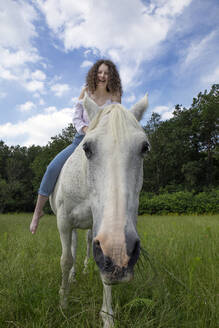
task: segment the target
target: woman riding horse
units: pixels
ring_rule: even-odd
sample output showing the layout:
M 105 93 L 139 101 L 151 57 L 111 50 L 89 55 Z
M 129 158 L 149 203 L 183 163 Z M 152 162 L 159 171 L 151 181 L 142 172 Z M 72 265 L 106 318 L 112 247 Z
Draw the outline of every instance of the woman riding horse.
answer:
M 73 123 L 77 131 L 72 144 L 67 147 L 63 150 L 50 162 L 44 175 L 38 192 L 38 197 L 31 224 L 30 225 L 30 230 L 33 234 L 36 232 L 39 220 L 43 215 L 43 208 L 54 188 L 58 177 L 63 166 L 66 161 L 85 136 L 89 124 L 89 120 L 84 109 L 82 100 L 84 97 L 86 91 L 89 95 L 99 107 L 103 108 L 108 105 L 114 103 L 121 103 L 122 87 L 120 77 L 117 69 L 114 63 L 109 60 L 99 60 L 89 69 L 86 79 L 86 85 L 83 89 L 76 104 L 73 119 Z

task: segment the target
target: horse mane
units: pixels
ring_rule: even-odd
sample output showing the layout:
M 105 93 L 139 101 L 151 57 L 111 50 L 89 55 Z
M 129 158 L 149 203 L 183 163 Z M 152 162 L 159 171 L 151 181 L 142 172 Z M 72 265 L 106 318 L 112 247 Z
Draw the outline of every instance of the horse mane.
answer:
M 107 115 L 107 121 L 109 125 L 109 127 L 114 137 L 115 141 L 121 140 L 121 138 L 124 138 L 129 132 L 131 128 L 139 129 L 143 130 L 142 129 L 139 123 L 131 112 L 125 109 L 122 105 L 118 104 L 111 104 L 98 112 L 98 113 L 90 123 L 89 127 L 87 131 L 88 132 L 89 132 L 95 129 L 98 125 L 102 118 Z

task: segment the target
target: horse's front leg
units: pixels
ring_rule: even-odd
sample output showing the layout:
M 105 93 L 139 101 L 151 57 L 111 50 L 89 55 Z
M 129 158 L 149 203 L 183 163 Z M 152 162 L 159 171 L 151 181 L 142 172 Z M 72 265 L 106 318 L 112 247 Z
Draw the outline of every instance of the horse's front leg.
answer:
M 74 229 L 72 231 L 72 238 L 71 249 L 73 260 L 73 265 L 70 271 L 69 278 L 69 282 L 71 283 L 76 281 L 75 274 L 76 276 L 76 259 L 77 243 L 77 231 L 78 230 Z
M 71 251 L 71 241 L 72 229 L 64 223 L 58 223 L 58 225 L 60 236 L 62 247 L 62 254 L 60 262 L 61 266 L 62 274 L 62 281 L 60 289 L 60 305 L 64 308 L 66 308 L 68 304 L 69 282 L 69 273 L 73 263 L 73 259 Z
M 89 229 L 86 234 L 86 238 L 87 248 L 86 257 L 84 261 L 84 268 L 83 273 L 86 273 L 87 271 L 88 261 L 90 257 L 91 250 L 92 236 L 92 229 Z
M 113 317 L 113 313 L 114 314 L 111 306 L 112 300 L 111 290 L 112 288 L 111 286 L 107 285 L 103 282 L 103 302 L 100 314 L 102 318 L 103 322 L 103 328 L 109 328 L 114 327 Z

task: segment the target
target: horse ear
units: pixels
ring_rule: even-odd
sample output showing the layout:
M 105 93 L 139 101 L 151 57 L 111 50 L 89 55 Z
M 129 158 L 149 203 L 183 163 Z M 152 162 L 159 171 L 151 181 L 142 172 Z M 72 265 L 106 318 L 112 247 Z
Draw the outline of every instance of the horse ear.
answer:
M 139 122 L 142 119 L 143 115 L 146 110 L 148 106 L 148 95 L 146 92 L 146 95 L 138 102 L 134 105 L 133 106 L 130 111 L 132 112 L 132 113 Z
M 93 119 L 100 109 L 96 103 L 90 98 L 86 92 L 85 91 L 85 95 L 83 99 L 83 104 L 84 108 L 86 111 L 88 115 L 89 120 L 91 121 Z

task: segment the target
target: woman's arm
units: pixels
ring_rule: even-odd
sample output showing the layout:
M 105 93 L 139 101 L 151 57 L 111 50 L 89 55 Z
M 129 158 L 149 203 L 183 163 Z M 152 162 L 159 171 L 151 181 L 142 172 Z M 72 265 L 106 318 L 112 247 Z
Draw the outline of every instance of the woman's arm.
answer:
M 73 120 L 73 124 L 79 134 L 86 134 L 86 132 L 88 128 L 89 123 L 88 119 L 85 114 L 82 102 L 82 100 L 84 97 L 85 93 L 87 90 L 86 86 L 85 88 L 83 88 L 80 95 L 78 99 L 79 99 L 77 103 L 75 104 L 74 109 Z
M 85 94 L 85 92 L 88 92 L 88 87 L 83 87 L 83 88 L 80 95 L 78 99 L 81 100 L 84 98 Z

